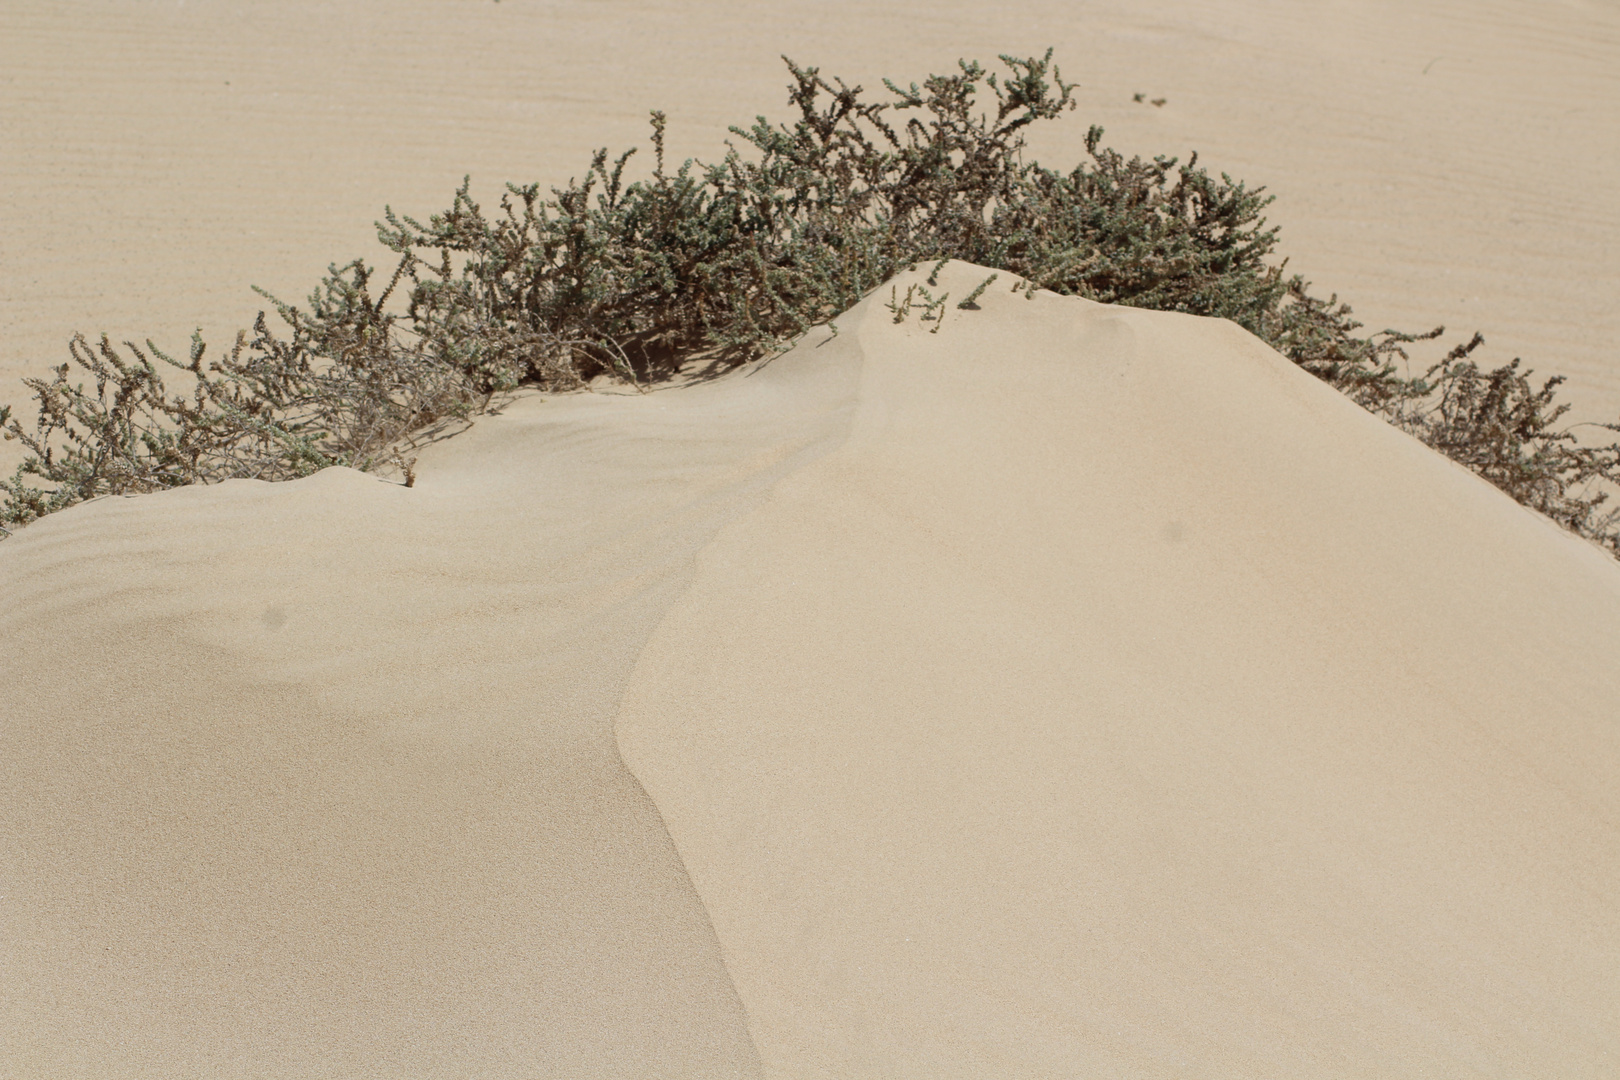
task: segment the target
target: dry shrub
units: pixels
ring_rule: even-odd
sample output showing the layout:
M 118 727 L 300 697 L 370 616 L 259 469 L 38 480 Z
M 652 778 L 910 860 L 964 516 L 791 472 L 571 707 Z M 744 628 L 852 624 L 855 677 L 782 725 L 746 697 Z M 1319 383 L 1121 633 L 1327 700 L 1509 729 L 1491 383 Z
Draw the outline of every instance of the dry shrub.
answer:
M 1065 173 L 1024 161 L 1024 129 L 1074 108 L 1073 88 L 1046 56 L 1009 58 L 1000 76 L 972 62 L 903 89 L 885 80 L 889 100 L 865 101 L 862 90 L 789 62 L 791 123 L 731 128 L 738 140 L 719 163 L 665 163 L 663 113 L 652 113 L 653 174 L 627 184 L 629 151 L 612 160 L 599 150 L 582 180 L 544 196 L 537 185 L 508 185 L 495 213 L 485 213 L 464 182 L 448 209 L 424 222 L 386 210 L 378 237 L 397 262 L 387 287 L 373 300 L 365 261 L 332 267 L 304 310 L 272 300 L 286 329 L 273 333 L 263 314 L 226 359 L 203 366 L 204 344 L 194 339 L 189 365 L 126 343 L 131 359 L 77 337 L 55 381 L 31 380 L 40 418 L 32 432 L 0 410 L 8 438 L 22 438 L 32 454 L 4 490 L 0 527 L 13 527 L 89 497 L 240 477 L 291 478 L 332 464 L 407 469 L 412 442 L 477 412 L 495 395 L 522 385 L 568 390 L 603 372 L 637 382 L 668 377 L 683 361 L 702 353 L 719 369 L 778 350 L 908 266 L 955 257 L 1013 273 L 1042 288 L 1112 303 L 1228 318 L 1252 331 L 1298 364 L 1571 529 L 1620 554 L 1620 520 L 1600 512 L 1604 484 L 1620 483 L 1620 446 L 1588 448 L 1554 425 L 1568 407 L 1555 402 L 1556 378 L 1535 390 L 1517 364 L 1482 372 L 1470 358 L 1479 339 L 1454 350 L 1419 379 L 1402 375 L 1410 346 L 1441 334 L 1363 334 L 1348 305 L 1311 295 L 1309 283 L 1273 262 L 1278 232 L 1261 216 L 1272 198 L 1190 160 L 1127 158 L 1101 146 L 1101 128 L 1089 130 L 1086 160 Z M 147 352 L 195 379 L 193 395 L 168 398 Z

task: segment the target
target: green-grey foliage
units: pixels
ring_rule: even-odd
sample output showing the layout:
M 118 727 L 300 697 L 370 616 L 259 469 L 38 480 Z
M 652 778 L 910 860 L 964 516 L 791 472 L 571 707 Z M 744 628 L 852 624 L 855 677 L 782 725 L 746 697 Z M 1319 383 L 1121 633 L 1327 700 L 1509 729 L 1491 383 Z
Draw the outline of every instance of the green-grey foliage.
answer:
M 954 257 L 1020 276 L 1019 287 L 1235 320 L 1303 367 L 1561 523 L 1620 554 L 1620 518 L 1602 514 L 1602 484 L 1620 481 L 1620 444 L 1593 450 L 1553 426 L 1568 407 L 1554 403 L 1555 378 L 1536 390 L 1515 363 L 1486 373 L 1469 358 L 1479 339 L 1456 349 L 1419 379 L 1401 375 L 1408 345 L 1440 334 L 1362 333 L 1349 308 L 1273 262 L 1278 232 L 1262 217 L 1271 197 L 1189 160 L 1127 158 L 1101 145 L 1102 129 L 1089 129 L 1086 160 L 1065 173 L 1023 159 L 1025 128 L 1074 108 L 1073 84 L 1045 57 L 1003 57 L 1000 76 L 971 63 L 904 88 L 886 81 L 887 101 L 788 61 L 791 122 L 731 128 L 737 141 L 717 164 L 665 162 L 665 115 L 652 113 L 652 174 L 627 182 L 631 150 L 613 159 L 600 150 L 582 179 L 544 195 L 537 185 L 511 185 L 489 213 L 461 186 L 448 210 L 424 222 L 386 210 L 378 237 L 396 261 L 386 289 L 372 297 L 373 270 L 361 259 L 331 269 L 304 310 L 272 300 L 285 328 L 272 331 L 263 315 L 225 358 L 204 366 L 202 342 L 194 341 L 189 365 L 128 344 L 128 359 L 104 339 L 96 349 L 77 337 L 55 381 L 29 381 L 41 409 L 32 432 L 0 412 L 8 437 L 23 438 L 32 456 L 3 489 L 0 526 L 13 527 L 92 496 L 238 477 L 292 478 L 331 464 L 408 467 L 402 453 L 426 432 L 479 411 L 496 394 L 524 385 L 567 390 L 603 372 L 637 382 L 662 379 L 696 357 L 718 370 L 780 349 L 814 325 L 833 318 L 905 267 Z M 169 397 L 147 353 L 190 374 L 191 396 Z M 916 305 L 931 319 L 947 297 L 891 297 L 897 320 Z

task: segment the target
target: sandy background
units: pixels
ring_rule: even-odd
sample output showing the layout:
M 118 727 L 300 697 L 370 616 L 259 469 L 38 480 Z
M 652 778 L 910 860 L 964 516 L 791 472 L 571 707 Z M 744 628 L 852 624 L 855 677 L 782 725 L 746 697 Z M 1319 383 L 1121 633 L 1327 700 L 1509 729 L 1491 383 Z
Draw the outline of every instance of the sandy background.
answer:
M 788 355 L 730 379 L 656 394 L 529 396 L 423 456 L 413 490 L 340 469 L 283 486 L 243 482 L 91 503 L 30 526 L 0 548 L 0 1076 L 1612 1076 L 1620 1066 L 1620 719 L 1620 567 L 1338 396 L 1229 325 L 1002 290 L 934 335 L 869 303 Z M 258 308 L 249 284 L 299 297 L 326 262 L 368 252 L 381 204 L 426 214 L 469 172 L 486 195 L 504 178 L 566 181 L 597 147 L 638 143 L 651 107 L 668 111 L 675 154 L 718 154 L 724 124 L 782 110 L 781 51 L 866 84 L 1052 44 L 1082 103 L 1036 154 L 1067 163 L 1093 120 L 1126 152 L 1184 152 L 1272 190 L 1292 263 L 1374 323 L 1485 330 L 1493 352 L 1566 371 L 1586 415 L 1619 413 L 1620 6 L 1610 3 L 1405 5 L 1366 3 L 963 5 L 914 13 L 863 6 L 502 3 L 7 5 L 0 14 L 0 374 L 43 369 L 74 327 L 182 346 L 194 325 L 221 343 Z M 968 292 L 984 272 L 955 264 L 946 287 Z

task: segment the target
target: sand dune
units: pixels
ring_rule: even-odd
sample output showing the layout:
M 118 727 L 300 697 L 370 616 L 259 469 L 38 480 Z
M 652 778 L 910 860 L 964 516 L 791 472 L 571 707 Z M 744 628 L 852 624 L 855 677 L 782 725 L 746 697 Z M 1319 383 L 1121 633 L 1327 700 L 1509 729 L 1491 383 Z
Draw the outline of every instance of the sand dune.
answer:
M 1230 324 L 1009 291 L 999 282 L 972 312 L 951 308 L 940 331 L 893 321 L 879 294 L 775 361 L 718 381 L 651 393 L 530 398 L 427 454 L 414 490 L 339 469 L 284 486 L 242 482 L 88 504 L 49 518 L 0 546 L 6 916 L 3 1075 L 304 1076 L 1605 1075 L 1620 1051 L 1620 840 L 1614 778 L 1620 774 L 1620 566 L 1322 386 Z M 941 284 L 965 294 L 986 272 L 952 263 Z
M 525 399 L 435 456 L 412 491 L 341 468 L 281 486 L 247 481 L 88 504 L 46 519 L 0 546 L 1 702 L 0 880 L 6 884 L 0 1076 L 756 1076 L 759 1065 L 709 923 L 652 804 L 618 758 L 611 725 L 638 649 L 688 575 L 692 551 L 760 487 L 845 427 L 847 363 L 774 367 L 757 378 L 652 395 Z
M 423 455 L 412 490 L 341 469 L 282 486 L 240 482 L 77 506 L 0 542 L 0 1077 L 376 1077 L 1613 1076 L 1620 1068 L 1620 566 L 1311 380 L 1232 325 L 1009 292 L 1005 276 L 972 312 L 950 308 L 938 334 L 871 301 L 775 360 L 721 380 L 655 392 L 526 397 Z M 1352 301 L 1370 325 L 1485 331 L 1492 354 L 1567 373 L 1579 420 L 1620 411 L 1620 200 L 1620 8 L 1611 0 L 1085 3 L 779 4 L 71 2 L 17 0 L 0 11 L 0 400 L 22 406 L 15 379 L 59 362 L 74 329 L 182 347 L 194 326 L 221 345 L 261 307 L 250 284 L 299 298 L 329 261 L 370 252 L 381 205 L 429 214 L 469 171 L 486 202 L 506 179 L 566 183 L 599 147 L 642 143 L 649 108 L 669 112 L 671 154 L 718 158 L 727 124 L 784 113 L 780 52 L 867 85 L 1053 45 L 1081 108 L 1031 148 L 1047 164 L 1073 163 L 1091 121 L 1126 153 L 1183 153 L 1271 190 L 1291 267 Z M 970 292 L 984 271 L 953 263 L 945 287 Z
M 881 307 L 855 322 L 864 360 L 850 439 L 776 487 L 763 507 L 727 525 L 699 557 L 697 576 L 640 657 L 618 726 L 625 758 L 659 806 L 715 925 L 770 1076 L 1236 1076 L 1605 1075 L 1620 1055 L 1620 875 L 1615 778 L 1620 775 L 1620 566 L 1324 388 L 1231 325 L 1040 295 L 1028 302 L 994 289 L 981 312 L 953 312 L 937 336 L 893 323 Z M 955 265 L 942 278 L 959 295 L 983 273 Z

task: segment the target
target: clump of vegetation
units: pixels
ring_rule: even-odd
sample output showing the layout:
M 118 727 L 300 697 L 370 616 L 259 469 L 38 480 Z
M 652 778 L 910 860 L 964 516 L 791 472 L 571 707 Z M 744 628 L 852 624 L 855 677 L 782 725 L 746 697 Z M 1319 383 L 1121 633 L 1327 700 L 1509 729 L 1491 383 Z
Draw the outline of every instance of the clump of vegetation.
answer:
M 1272 263 L 1278 233 L 1262 217 L 1269 195 L 1174 157 L 1128 158 L 1101 146 L 1101 128 L 1089 129 L 1086 160 L 1065 173 L 1023 160 L 1025 128 L 1074 108 L 1073 84 L 1063 82 L 1049 52 L 1043 58 L 1004 58 L 1000 76 L 971 63 L 904 89 L 886 80 L 889 100 L 867 101 L 861 89 L 789 62 L 792 122 L 731 128 L 739 140 L 717 164 L 687 161 L 671 172 L 664 154 L 665 115 L 652 113 L 652 175 L 626 183 L 630 150 L 612 161 L 600 150 L 583 178 L 544 196 L 537 185 L 509 185 L 496 210 L 486 213 L 463 183 L 449 209 L 423 222 L 387 211 L 378 236 L 396 261 L 386 289 L 372 297 L 373 270 L 362 259 L 332 267 L 304 310 L 270 298 L 284 327 L 272 329 L 263 315 L 225 357 L 204 365 L 205 345 L 195 338 L 188 364 L 126 342 L 127 357 L 104 338 L 96 348 L 79 336 L 54 381 L 29 380 L 40 410 L 33 431 L 0 410 L 7 437 L 23 439 L 31 457 L 1 488 L 0 528 L 12 528 L 89 497 L 240 477 L 291 479 L 333 464 L 410 471 L 409 448 L 520 385 L 568 390 L 604 372 L 639 384 L 666 378 L 695 358 L 718 370 L 776 351 L 849 307 L 905 267 L 954 257 L 1020 276 L 1020 287 L 1235 320 L 1303 367 L 1557 521 L 1620 554 L 1620 514 L 1602 514 L 1603 484 L 1620 482 L 1620 444 L 1595 450 L 1553 426 L 1568 408 L 1555 402 L 1556 377 L 1536 390 L 1517 364 L 1485 372 L 1470 359 L 1477 337 L 1416 378 L 1404 375 L 1408 346 L 1441 334 L 1361 333 L 1350 308 Z M 192 380 L 190 395 L 169 396 L 152 356 Z
M 311 301 L 310 314 L 277 304 L 290 333 L 274 335 L 261 312 L 251 338 L 242 331 L 228 356 L 204 367 L 205 343 L 194 334 L 188 363 L 180 363 L 148 342 L 146 350 L 126 342 L 127 358 L 104 335 L 95 347 L 79 334 L 69 344 L 72 363 L 93 379 L 93 391 L 72 380 L 73 368 L 64 363 L 53 380 L 27 379 L 40 408 L 32 433 L 0 409 L 7 438 L 20 438 L 31 454 L 12 479 L 1 482 L 0 526 L 13 527 L 101 494 L 141 493 L 232 478 L 291 479 L 340 463 L 364 470 L 391 464 L 412 478 L 404 448 L 435 433 L 447 422 L 467 418 L 478 404 L 460 370 L 425 354 L 423 342 L 390 332 L 394 318 L 381 310 L 387 295 L 371 300 L 366 267 L 358 263 L 332 274 Z M 170 396 L 154 359 L 191 377 L 191 393 Z M 53 485 L 41 488 L 24 481 L 29 475 Z

